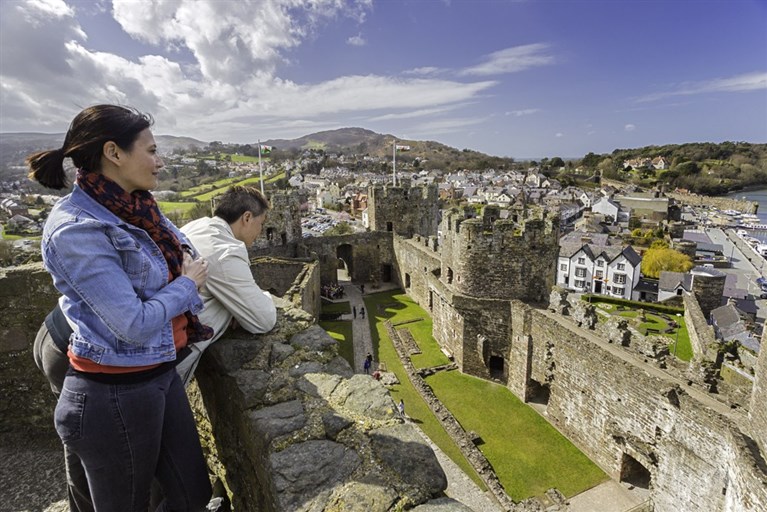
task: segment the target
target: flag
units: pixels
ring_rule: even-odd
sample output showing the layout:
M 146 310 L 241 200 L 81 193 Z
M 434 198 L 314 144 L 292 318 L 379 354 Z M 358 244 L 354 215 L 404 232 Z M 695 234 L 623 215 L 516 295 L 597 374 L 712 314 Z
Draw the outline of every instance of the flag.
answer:
M 395 145 L 396 152 L 397 151 L 410 151 L 411 149 L 412 148 L 408 145 Z
M 260 145 L 260 153 L 261 155 L 265 155 L 270 154 L 273 148 L 272 146 L 264 145 Z

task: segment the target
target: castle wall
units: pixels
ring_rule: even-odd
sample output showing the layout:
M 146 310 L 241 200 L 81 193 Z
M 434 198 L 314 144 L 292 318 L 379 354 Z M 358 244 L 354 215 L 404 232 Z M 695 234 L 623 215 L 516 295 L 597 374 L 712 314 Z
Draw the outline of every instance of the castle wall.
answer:
M 264 254 L 288 256 L 294 246 L 302 240 L 302 233 L 301 220 L 299 208 L 301 202 L 298 192 L 278 192 L 269 197 L 271 207 L 264 223 L 261 236 L 255 241 L 250 250 L 253 254 Z
M 703 312 L 698 302 L 692 294 L 684 293 L 683 295 L 685 324 L 687 328 L 689 337 L 695 358 L 713 360 L 716 358 L 716 347 L 718 346 L 713 327 L 707 323 L 707 317 Z
M 251 262 L 251 271 L 256 281 L 261 288 L 268 291 L 277 297 L 282 297 L 294 304 L 300 305 L 303 310 L 318 318 L 321 310 L 320 279 L 320 267 L 318 262 L 314 260 L 284 259 L 273 258 L 253 258 Z
M 538 219 L 532 216 L 519 220 L 499 220 L 491 213 L 495 211 L 486 207 L 483 218 L 464 218 L 463 212 L 450 212 L 445 215 L 441 224 L 442 242 L 442 265 L 441 278 L 459 293 L 470 296 L 500 299 L 519 299 L 528 302 L 544 303 L 554 282 L 559 248 L 558 241 L 559 235 L 558 220 L 540 211 Z
M 384 232 L 391 231 L 397 234 L 408 238 L 418 234 L 424 236 L 433 236 L 437 234 L 440 213 L 438 191 L 436 184 L 424 187 L 370 187 L 368 191 L 368 216 L 371 230 Z
M 531 310 L 531 322 L 522 322 L 530 332 L 514 333 L 514 338 L 529 333 L 535 346 L 531 372 L 534 378 L 549 375 L 550 394 L 546 415 L 552 423 L 613 477 L 620 478 L 624 453 L 636 460 L 651 473 L 651 500 L 657 512 L 685 510 L 762 510 L 767 502 L 766 476 L 763 463 L 751 451 L 739 430 L 744 416 L 692 389 L 685 391 L 676 379 L 628 354 L 620 348 L 606 343 L 555 314 L 539 310 Z M 524 315 L 525 304 L 515 303 L 512 315 Z M 548 352 L 552 355 L 550 362 L 539 356 Z M 511 389 L 520 388 L 518 381 Z
M 304 248 L 303 252 L 308 256 L 316 256 L 320 262 L 321 282 L 324 284 L 337 282 L 339 252 L 350 251 L 351 259 L 345 254 L 341 255 L 347 259 L 352 280 L 358 282 L 379 283 L 384 280 L 384 266 L 389 265 L 391 269 L 391 279 L 396 282 L 397 277 L 394 271 L 395 260 L 391 233 L 368 232 L 359 234 L 315 237 L 305 239 L 303 243 Z
M 752 393 L 749 417 L 754 438 L 763 453 L 767 454 L 767 328 L 764 328 L 761 343 L 761 348 L 755 369 L 755 378 Z
M 0 269 L 0 357 L 0 430 L 51 431 L 53 427 L 52 413 L 56 402 L 47 380 L 34 363 L 32 349 L 35 336 L 45 317 L 55 305 L 59 295 L 41 262 L 8 269 Z
M 509 368 L 511 321 L 511 309 L 507 300 L 495 299 L 481 299 L 459 295 L 454 295 L 453 302 L 454 315 L 462 317 L 464 347 L 462 358 L 459 362 L 459 366 L 463 372 L 484 378 L 495 378 L 505 382 Z M 495 359 L 496 371 L 491 372 L 491 358 Z M 502 369 L 498 366 L 502 362 Z
M 736 210 L 745 213 L 756 213 L 758 208 L 759 203 L 754 201 L 737 200 L 729 198 L 721 197 L 704 196 L 695 194 L 683 194 L 666 192 L 667 196 L 680 202 L 691 206 L 714 207 L 720 210 Z
M 422 237 L 417 235 L 411 239 L 394 236 L 393 247 L 396 257 L 396 270 L 398 279 L 406 293 L 425 309 L 429 311 L 429 293 L 433 293 L 430 283 L 433 279 L 438 279 L 441 264 L 440 255 L 436 248 L 435 238 L 429 237 Z

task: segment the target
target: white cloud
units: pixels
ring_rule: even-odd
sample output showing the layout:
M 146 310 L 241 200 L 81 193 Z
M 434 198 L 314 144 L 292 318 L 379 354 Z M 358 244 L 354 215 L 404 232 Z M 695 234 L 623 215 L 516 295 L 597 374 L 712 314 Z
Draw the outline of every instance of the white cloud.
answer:
M 386 121 L 404 119 L 409 119 L 421 117 L 430 116 L 437 114 L 441 114 L 455 109 L 464 106 L 463 104 L 454 104 L 448 106 L 436 108 L 414 110 L 398 113 L 389 113 L 369 118 L 368 121 Z
M 519 72 L 530 68 L 553 64 L 556 61 L 552 55 L 547 54 L 550 45 L 542 43 L 537 43 L 507 48 L 495 52 L 486 56 L 483 63 L 463 69 L 458 73 L 462 76 L 483 76 Z
M 238 83 L 256 74 L 272 74 L 276 64 L 284 59 L 281 52 L 295 47 L 317 30 L 320 25 L 341 16 L 350 17 L 361 22 L 372 5 L 372 0 L 314 0 L 310 3 L 299 0 L 241 0 L 225 3 L 224 9 L 220 0 L 157 0 L 151 3 L 141 3 L 141 8 L 136 8 L 136 0 L 113 0 L 113 13 L 116 21 L 133 37 L 151 44 L 183 45 L 191 51 L 199 63 L 200 70 L 207 79 L 232 83 Z
M 74 12 L 71 7 L 66 4 L 63 0 L 28 0 L 26 3 L 27 6 L 42 13 L 50 14 L 56 17 L 73 16 Z
M 649 102 L 674 96 L 689 95 L 720 92 L 744 92 L 767 89 L 767 72 L 755 72 L 724 78 L 717 78 L 706 81 L 682 83 L 671 90 L 667 91 L 649 94 L 638 98 L 637 102 Z
M 317 23 L 368 7 L 370 0 L 319 0 L 309 5 L 298 0 L 270 0 L 241 3 L 258 12 L 246 12 L 239 2 L 231 2 L 225 13 L 214 0 L 202 0 L 194 5 L 187 0 L 153 2 L 140 9 L 126 0 L 115 0 L 113 14 L 132 36 L 157 47 L 156 53 L 130 58 L 89 48 L 86 35 L 72 12 L 61 9 L 61 2 L 35 0 L 47 10 L 18 2 L 14 9 L 1 0 L 0 31 L 0 131 L 64 131 L 74 115 L 84 107 L 101 102 L 128 104 L 155 116 L 157 133 L 183 134 L 207 140 L 213 136 L 221 140 L 249 142 L 258 138 L 301 136 L 314 129 L 327 129 L 370 121 L 385 122 L 401 119 L 432 119 L 476 101 L 481 94 L 498 84 L 493 80 L 469 82 L 436 78 L 437 68 L 422 68 L 420 76 L 393 77 L 380 75 L 342 76 L 316 83 L 300 83 L 275 76 L 276 66 L 286 49 L 301 44 Z M 480 121 L 461 117 L 437 120 L 423 127 L 445 132 Z M 187 46 L 198 60 L 193 64 L 174 60 L 177 52 L 166 52 L 168 46 Z M 246 35 L 246 27 L 259 35 Z
M 554 137 L 561 138 L 565 135 L 561 132 L 557 132 Z
M 445 73 L 449 70 L 443 68 L 436 67 L 430 66 L 424 66 L 407 70 L 402 73 L 405 75 L 430 76 L 433 76 Z
M 636 128 L 637 127 L 633 124 L 629 123 L 624 126 L 624 130 L 628 132 L 631 132 L 635 130 Z
M 367 43 L 365 39 L 364 39 L 360 33 L 356 35 L 348 38 L 346 43 L 352 46 L 365 46 Z
M 528 109 L 516 110 L 504 112 L 506 116 L 511 116 L 520 117 L 530 115 L 536 113 L 540 111 L 540 109 L 536 108 L 530 108 Z
M 409 131 L 411 136 L 415 137 L 424 136 L 429 137 L 434 135 L 464 131 L 467 127 L 481 124 L 487 122 L 487 117 L 458 117 L 456 118 L 449 118 L 427 121 L 414 126 Z

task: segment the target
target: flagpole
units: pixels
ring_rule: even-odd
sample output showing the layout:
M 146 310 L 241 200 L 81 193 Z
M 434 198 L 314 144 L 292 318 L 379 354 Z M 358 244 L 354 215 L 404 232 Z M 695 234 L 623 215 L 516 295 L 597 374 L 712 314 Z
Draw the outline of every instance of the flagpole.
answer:
M 262 149 L 261 144 L 259 138 L 258 143 L 259 167 L 260 175 L 260 186 L 262 195 L 265 195 L 264 190 L 263 170 L 261 154 L 262 153 Z
M 396 139 L 394 139 L 393 144 L 393 186 L 397 187 L 396 170 Z

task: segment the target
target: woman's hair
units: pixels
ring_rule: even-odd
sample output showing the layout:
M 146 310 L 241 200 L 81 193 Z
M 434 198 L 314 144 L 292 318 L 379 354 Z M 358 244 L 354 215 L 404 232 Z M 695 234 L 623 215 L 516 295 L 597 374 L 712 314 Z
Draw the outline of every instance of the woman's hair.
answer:
M 265 197 L 254 187 L 244 186 L 232 186 L 223 194 L 217 198 L 217 205 L 213 214 L 223 219 L 228 223 L 232 224 L 242 216 L 245 212 L 250 211 L 257 217 L 266 212 L 269 208 L 269 204 Z
M 89 172 L 97 172 L 101 170 L 101 157 L 103 153 L 103 146 L 107 141 L 112 141 L 125 151 L 130 151 L 134 142 L 142 131 L 150 127 L 153 123 L 152 117 L 133 108 L 107 104 L 88 107 L 79 113 L 73 120 L 67 132 L 63 145 L 60 149 L 37 152 L 27 157 L 26 162 L 30 169 L 29 177 L 48 188 L 59 189 L 68 186 L 63 164 L 64 158 L 70 157 L 77 168 Z

